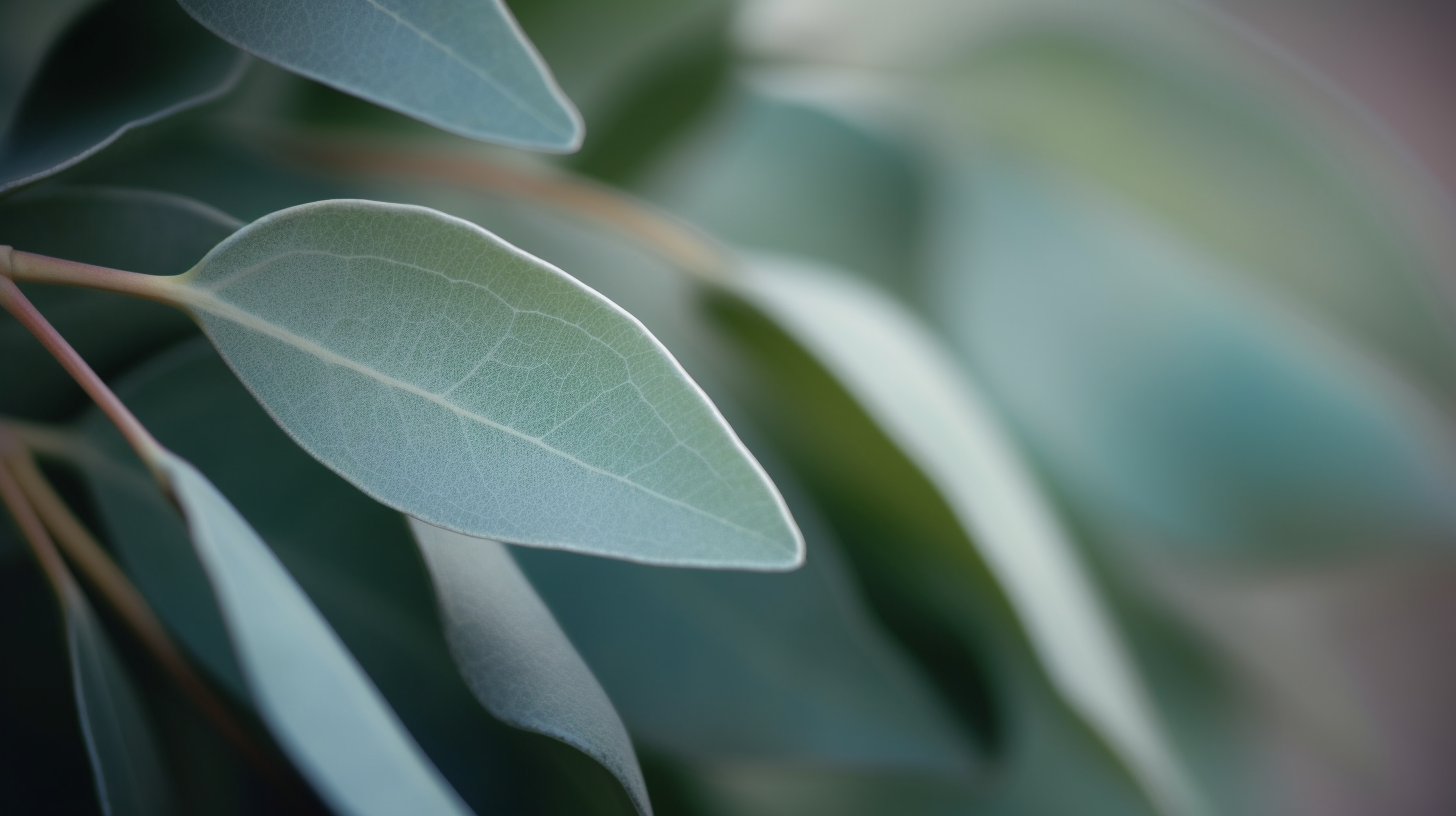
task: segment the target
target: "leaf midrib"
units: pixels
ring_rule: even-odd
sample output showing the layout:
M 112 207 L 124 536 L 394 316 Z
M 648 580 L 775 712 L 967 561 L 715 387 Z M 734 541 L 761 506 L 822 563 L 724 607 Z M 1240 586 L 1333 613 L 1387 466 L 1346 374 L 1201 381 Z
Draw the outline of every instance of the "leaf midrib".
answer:
M 410 393 L 449 410 L 462 418 L 487 426 L 525 441 L 562 458 L 590 472 L 611 478 L 668 504 L 681 508 L 766 543 L 778 545 L 773 539 L 694 505 L 658 492 L 629 478 L 597 467 L 528 434 L 465 409 L 432 392 L 398 379 L 337 353 L 309 339 L 222 300 L 210 292 L 194 286 L 184 285 L 179 293 L 184 304 L 245 328 L 274 338 L 331 364 L 349 369 L 390 387 Z

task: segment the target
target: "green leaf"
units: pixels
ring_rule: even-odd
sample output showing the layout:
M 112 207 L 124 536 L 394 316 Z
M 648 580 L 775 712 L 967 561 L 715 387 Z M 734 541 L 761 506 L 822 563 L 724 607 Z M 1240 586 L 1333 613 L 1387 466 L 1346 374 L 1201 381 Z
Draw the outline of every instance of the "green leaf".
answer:
M 926 278 L 928 308 L 1064 490 L 1116 542 L 1135 547 L 1270 559 L 1381 552 L 1397 546 L 1429 548 L 1456 534 L 1456 440 L 1428 397 L 1341 332 L 1333 331 L 1156 220 L 1093 187 L 1077 184 L 1007 157 L 987 155 L 947 176 L 961 191 L 936 227 L 941 264 Z
M 974 385 L 962 376 L 955 361 L 915 317 L 875 290 L 847 277 L 794 261 L 762 258 L 752 263 L 740 282 L 740 292 L 816 356 L 929 478 L 972 539 L 1010 603 L 1050 679 L 1065 700 L 1125 762 L 1156 804 L 1170 813 L 1197 813 L 1200 807 L 1162 733 L 1156 717 L 1091 580 L 1038 485 Z
M 791 574 L 749 574 L 721 571 L 667 570 L 538 550 L 517 550 L 514 555 L 607 689 L 638 742 L 689 762 L 732 766 L 766 764 L 895 771 L 941 778 L 973 778 L 980 766 L 977 753 L 951 713 L 912 662 L 876 622 L 858 594 L 830 533 L 814 521 L 805 499 L 790 494 L 814 553 L 803 568 Z
M 476 697 L 491 713 L 508 724 L 559 739 L 597 760 L 618 778 L 641 815 L 650 816 L 652 807 L 632 743 L 610 699 L 506 549 L 498 542 L 461 535 L 411 519 L 409 524 L 433 578 L 446 635 L 457 664 Z
M 577 281 L 469 223 L 422 208 L 357 201 L 308 204 L 261 219 L 222 243 L 182 280 L 175 297 L 193 311 L 235 371 L 273 416 L 304 448 L 376 499 L 437 526 L 513 543 L 562 548 L 659 564 L 770 569 L 792 568 L 802 560 L 802 541 L 773 485 L 690 378 L 638 321 Z
M 470 3 L 459 0 L 329 0 L 302 5 L 284 0 L 180 0 L 182 6 L 204 25 L 242 49 L 295 72 L 462 136 L 521 147 L 555 151 L 574 151 L 583 137 L 580 117 L 556 85 L 549 72 L 500 0 Z
M 47 186 L 0 200 L 0 242 L 37 253 L 150 274 L 177 274 L 185 270 L 210 248 L 242 225 L 233 218 L 190 199 L 156 192 L 116 188 Z M 150 353 L 196 331 L 189 319 L 160 304 L 103 292 L 66 287 L 21 285 L 27 296 L 94 368 L 107 377 L 133 365 Z M 46 420 L 74 411 L 89 402 L 74 381 L 17 322 L 0 320 L 0 382 L 24 383 L 24 387 L 0 389 L 0 414 Z
M 104 629 L 77 586 L 69 585 L 62 594 L 68 646 L 77 706 L 103 812 L 109 816 L 162 816 L 174 812 L 158 747 L 136 692 Z
M 269 548 L 211 483 L 186 461 L 164 452 L 161 463 L 171 483 L 171 492 L 186 516 L 193 542 L 218 599 L 250 691 L 264 720 L 307 778 L 332 806 L 348 814 L 462 814 L 470 812 L 417 746 L 336 635 Z
M 110 0 L 81 17 L 52 49 L 0 140 L 0 193 L 45 178 L 75 164 L 111 144 L 124 133 L 209 101 L 228 91 L 240 77 L 245 57 L 208 33 L 168 0 Z

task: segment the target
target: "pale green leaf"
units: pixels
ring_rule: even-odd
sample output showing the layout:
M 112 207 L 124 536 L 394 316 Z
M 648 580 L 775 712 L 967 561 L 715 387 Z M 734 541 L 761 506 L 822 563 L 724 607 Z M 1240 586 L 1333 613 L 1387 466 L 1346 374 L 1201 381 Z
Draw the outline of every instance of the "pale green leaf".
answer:
M 549 72 L 500 0 L 324 0 L 302 4 L 285 0 L 179 0 L 184 8 L 218 35 L 249 52 L 298 73 L 463 136 L 522 147 L 559 151 L 575 150 L 583 137 L 580 117 L 556 85 Z
M 792 568 L 802 560 L 802 540 L 772 484 L 697 386 L 639 322 L 581 283 L 471 224 L 419 207 L 338 200 L 297 207 L 261 219 L 222 243 L 183 279 L 176 298 L 195 313 L 225 358 L 277 421 L 307 450 L 376 499 L 437 526 L 512 543 L 553 547 L 661 564 L 766 569 Z
M 928 308 L 1066 492 L 1118 539 L 1139 545 L 1251 557 L 1325 556 L 1436 545 L 1456 532 L 1456 440 L 1428 398 L 1358 345 L 1249 281 L 1246 275 L 1141 212 L 1093 187 L 1049 174 L 1023 162 L 988 155 L 952 174 L 961 195 L 944 203 L 945 219 L 935 228 L 940 260 L 927 280 Z
M 597 760 L 620 780 L 642 816 L 653 813 L 645 784 L 630 738 L 610 699 L 506 549 L 497 542 L 462 535 L 410 519 L 410 526 L 432 577 L 447 638 L 460 671 L 478 699 L 496 717 L 512 725 L 562 740 Z
M 160 753 L 142 704 L 112 643 L 79 588 L 71 584 L 62 592 L 67 641 L 79 717 L 102 809 L 107 816 L 164 816 L 174 811 Z
M 31 82 L 0 140 L 0 193 L 51 176 L 99 151 L 127 132 L 216 98 L 230 89 L 241 75 L 245 57 L 210 34 L 167 0 L 109 0 L 81 16 L 60 38 Z
M 1055 514 L 981 395 L 938 341 L 911 314 L 874 289 L 845 276 L 790 260 L 759 258 L 741 278 L 740 291 L 812 352 L 932 481 L 974 542 L 1007 596 L 1053 684 L 1068 702 L 1127 764 L 1153 800 L 1170 813 L 1196 813 L 1201 808 L 1165 739 L 1158 721 L 1092 582 Z
M 338 638 L 274 554 L 211 483 L 186 462 L 167 452 L 162 460 L 174 494 L 186 517 L 198 555 L 213 585 L 246 680 L 260 712 L 277 739 L 327 802 L 346 814 L 466 814 L 470 812 L 426 758 Z

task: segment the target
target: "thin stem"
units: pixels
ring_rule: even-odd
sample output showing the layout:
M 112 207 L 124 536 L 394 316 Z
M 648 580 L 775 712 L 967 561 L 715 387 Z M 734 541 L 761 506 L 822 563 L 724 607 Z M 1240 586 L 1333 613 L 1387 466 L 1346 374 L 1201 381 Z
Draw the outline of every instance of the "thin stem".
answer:
M 525 172 L 474 158 L 366 148 L 317 148 L 295 143 L 289 150 L 323 166 L 359 172 L 400 175 L 489 192 L 513 194 L 545 203 L 612 227 L 628 235 L 682 269 L 703 280 L 720 283 L 733 265 L 730 255 L 717 244 L 694 229 L 629 198 L 584 181 Z
M 19 282 L 69 285 L 118 293 L 178 305 L 178 285 L 175 281 L 179 276 L 154 276 L 97 266 L 15 250 L 7 246 L 0 246 L 0 276 Z
M 8 432 L 0 427 L 0 500 L 8 510 L 56 593 L 64 599 L 78 591 L 76 584 L 35 509 L 28 500 L 18 481 L 10 470 L 9 461 L 14 452 L 20 449 L 18 444 Z
M 159 464 L 162 447 L 75 350 L 31 303 L 9 277 L 0 276 L 0 304 L 34 335 L 70 374 L 118 429 L 122 435 L 163 485 L 170 483 Z

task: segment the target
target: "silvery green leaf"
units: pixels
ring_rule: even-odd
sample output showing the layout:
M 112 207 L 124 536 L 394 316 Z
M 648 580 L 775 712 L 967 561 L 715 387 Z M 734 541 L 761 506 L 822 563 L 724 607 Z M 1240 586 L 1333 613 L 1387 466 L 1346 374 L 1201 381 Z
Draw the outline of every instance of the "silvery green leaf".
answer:
M 246 57 L 211 35 L 167 0 L 109 0 L 79 17 L 49 53 L 0 138 L 0 193 L 45 178 L 77 163 L 109 145 L 127 131 L 167 117 L 220 96 L 232 87 L 240 76 Z
M 802 560 L 802 540 L 775 488 L 698 387 L 638 321 L 576 280 L 471 224 L 424 208 L 359 201 L 333 201 L 295 207 L 261 219 L 226 240 L 176 284 L 172 297 L 192 311 L 244 383 L 298 444 L 381 502 L 440 527 L 512 543 L 567 549 L 658 564 L 765 569 L 793 568 Z
M 597 760 L 620 780 L 640 814 L 650 816 L 652 809 L 631 740 L 608 696 L 504 546 L 491 540 L 466 536 L 410 519 L 410 526 L 432 577 L 447 638 L 459 669 L 479 701 L 495 716 L 512 725 L 562 740 Z
M 61 593 L 76 702 L 102 810 L 107 816 L 162 816 L 174 812 L 163 763 L 143 706 L 124 667 L 99 620 L 78 587 L 71 583 Z
M 179 0 L 184 8 L 219 36 L 253 54 L 295 72 L 463 136 L 522 147 L 556 151 L 574 151 L 583 137 L 580 117 L 557 87 L 549 72 L 500 0 L 321 0 L 303 5 L 285 0 Z
M 424 755 L 342 643 L 269 548 L 210 482 L 185 461 L 163 450 L 160 463 L 170 480 L 171 491 L 186 517 L 194 548 L 211 584 L 249 692 L 264 722 L 304 775 L 331 806 L 345 814 L 469 814 L 467 808 Z
M 1097 188 L 1055 177 L 1026 163 L 989 155 L 959 169 L 959 199 L 945 202 L 945 220 L 936 226 L 940 258 L 927 286 L 929 309 L 1068 494 L 1118 538 L 1142 545 L 1248 557 L 1333 555 L 1435 545 L 1456 531 L 1456 441 L 1428 397 L 1352 339 L 1249 281 L 1245 274 Z
M 1052 683 L 1066 701 L 1127 765 L 1154 803 L 1169 813 L 1197 813 L 1202 808 L 1173 753 L 1093 582 L 1056 515 L 993 411 L 950 354 L 916 317 L 877 290 L 838 273 L 788 259 L 759 258 L 749 263 L 739 285 L 740 293 L 794 337 L 830 371 L 937 487 L 1005 593 Z

